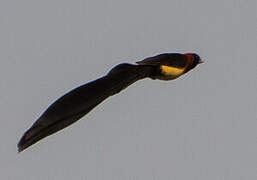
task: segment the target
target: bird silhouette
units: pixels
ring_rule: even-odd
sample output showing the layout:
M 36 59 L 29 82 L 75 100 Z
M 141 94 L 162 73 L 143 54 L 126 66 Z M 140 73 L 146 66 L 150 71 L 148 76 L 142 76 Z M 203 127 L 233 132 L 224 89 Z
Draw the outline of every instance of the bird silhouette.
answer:
M 165 80 L 172 80 L 188 72 L 202 62 L 200 58 L 197 54 L 193 53 L 180 54 L 178 53 L 166 53 L 147 58 L 134 64 L 123 63 L 116 66 L 109 71 L 106 75 L 102 77 L 72 90 L 58 99 L 46 109 L 46 110 L 24 134 L 18 144 L 18 151 L 20 152 L 44 138 L 72 124 L 84 116 L 107 98 L 118 93 L 130 85 L 139 80 L 146 78 Z

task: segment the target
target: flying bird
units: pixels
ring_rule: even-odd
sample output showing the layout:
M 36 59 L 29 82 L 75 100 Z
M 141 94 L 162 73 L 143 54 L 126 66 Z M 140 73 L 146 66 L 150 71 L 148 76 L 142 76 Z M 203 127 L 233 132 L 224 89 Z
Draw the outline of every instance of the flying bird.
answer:
M 116 66 L 109 71 L 106 75 L 102 77 L 72 90 L 58 99 L 46 109 L 46 110 L 24 134 L 18 144 L 18 151 L 20 152 L 44 138 L 72 124 L 77 121 L 88 113 L 99 104 L 107 98 L 118 93 L 130 85 L 139 80 L 146 78 L 165 80 L 173 80 L 186 73 L 202 62 L 202 61 L 198 55 L 194 53 L 187 53 L 183 54 L 177 53 L 166 53 L 147 58 L 134 64 L 123 63 Z

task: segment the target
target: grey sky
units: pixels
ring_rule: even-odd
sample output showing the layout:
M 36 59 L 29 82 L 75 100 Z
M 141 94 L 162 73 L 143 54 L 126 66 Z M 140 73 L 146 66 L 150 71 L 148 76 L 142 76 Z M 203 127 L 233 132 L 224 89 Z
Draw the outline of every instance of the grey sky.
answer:
M 0 161 L 0 179 L 83 179 L 106 180 L 159 180 L 163 179 L 182 180 L 188 179 L 199 180 L 239 180 L 243 179 L 252 180 L 257 179 L 257 90 L 257 0 L 196 0 L 192 1 L 180 0 L 165 1 L 133 0 L 128 1 L 114 0 L 76 0 L 72 1 L 62 0 L 46 0 L 42 1 L 32 0 L 1 0 L 0 5 L 0 87 L 1 91 L 0 98 L 1 125 L 0 130 Z M 197 52 L 205 62 L 177 80 L 167 82 L 147 80 L 139 81 L 115 97 L 111 97 L 74 125 L 55 135 L 45 139 L 21 154 L 17 154 L 16 144 L 23 133 L 53 101 L 71 89 L 103 75 L 115 65 L 121 62 L 134 62 L 162 52 Z

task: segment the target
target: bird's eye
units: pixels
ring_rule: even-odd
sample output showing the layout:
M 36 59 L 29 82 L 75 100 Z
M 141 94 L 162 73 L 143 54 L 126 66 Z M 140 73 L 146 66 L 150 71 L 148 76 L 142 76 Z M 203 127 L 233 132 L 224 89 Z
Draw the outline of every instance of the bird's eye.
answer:
M 200 60 L 200 56 L 196 54 L 193 54 L 195 59 L 198 60 Z

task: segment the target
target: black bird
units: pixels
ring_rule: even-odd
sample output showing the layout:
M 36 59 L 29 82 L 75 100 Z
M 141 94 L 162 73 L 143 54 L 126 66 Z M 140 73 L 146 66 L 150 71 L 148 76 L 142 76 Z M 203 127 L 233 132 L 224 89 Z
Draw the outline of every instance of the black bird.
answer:
M 96 80 L 76 88 L 72 90 L 58 99 L 52 104 L 48 108 L 30 128 L 23 135 L 18 144 L 18 151 L 20 152 L 42 139 L 70 125 L 80 119 L 107 98 L 118 93 L 130 85 L 139 80 L 146 78 L 165 80 L 171 80 L 177 78 L 192 69 L 197 65 L 202 62 L 200 58 L 197 54 L 191 53 L 182 54 L 176 53 L 167 53 L 147 58 L 134 64 L 123 63 L 116 66 L 112 69 L 104 76 Z

